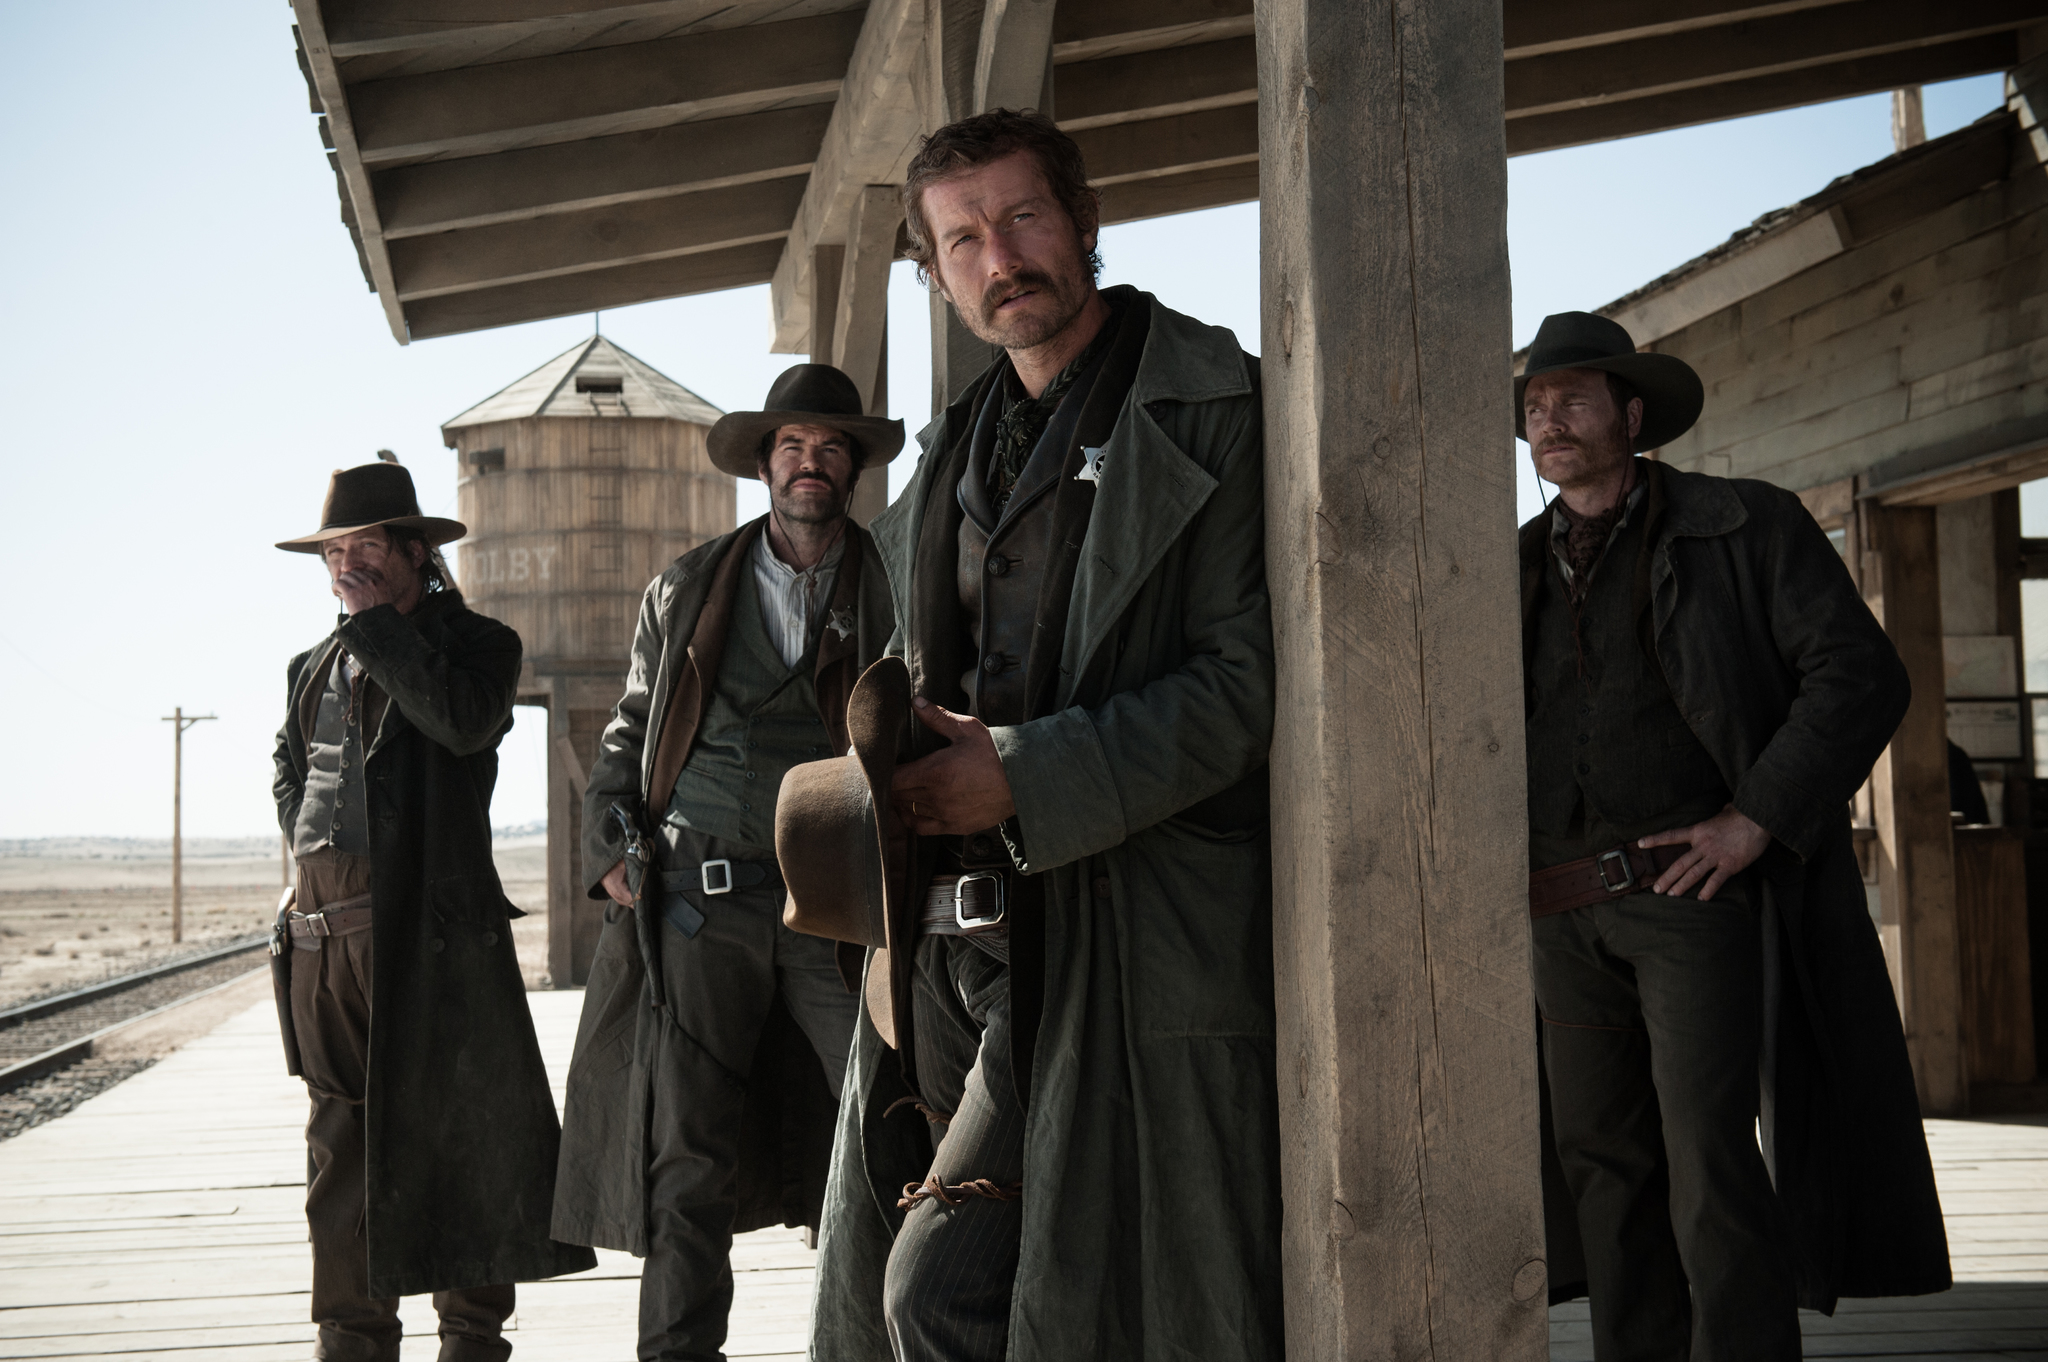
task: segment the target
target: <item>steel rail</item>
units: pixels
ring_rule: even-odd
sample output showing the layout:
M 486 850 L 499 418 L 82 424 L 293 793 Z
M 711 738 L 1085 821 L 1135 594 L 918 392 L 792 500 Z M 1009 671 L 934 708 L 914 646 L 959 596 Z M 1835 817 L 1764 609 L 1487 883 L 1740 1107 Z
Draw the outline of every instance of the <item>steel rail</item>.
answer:
M 242 938 L 233 943 L 94 984 L 0 1010 L 0 1030 L 18 1023 L 40 1018 L 106 998 L 140 985 L 181 972 L 211 964 L 266 945 L 268 933 Z

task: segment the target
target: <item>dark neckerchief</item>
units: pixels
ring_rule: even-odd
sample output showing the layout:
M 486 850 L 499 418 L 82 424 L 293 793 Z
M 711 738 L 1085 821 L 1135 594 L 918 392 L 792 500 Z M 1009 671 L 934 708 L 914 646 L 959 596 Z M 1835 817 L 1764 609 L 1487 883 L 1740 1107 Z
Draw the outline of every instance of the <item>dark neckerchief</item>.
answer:
M 1632 469 L 1629 490 L 1605 511 L 1589 516 L 1581 516 L 1571 510 L 1560 496 L 1552 505 L 1557 518 L 1552 530 L 1552 549 L 1562 568 L 1570 600 L 1575 604 L 1583 599 L 1605 551 L 1643 499 L 1646 481 L 1638 469 Z
M 1012 366 L 1002 378 L 1002 411 L 996 422 L 994 450 L 988 465 L 987 482 L 990 504 L 999 517 L 1046 426 L 1075 382 L 1105 348 L 1118 329 L 1122 313 L 1113 307 L 1112 314 L 1080 353 L 1053 378 L 1036 398 L 1025 392 Z

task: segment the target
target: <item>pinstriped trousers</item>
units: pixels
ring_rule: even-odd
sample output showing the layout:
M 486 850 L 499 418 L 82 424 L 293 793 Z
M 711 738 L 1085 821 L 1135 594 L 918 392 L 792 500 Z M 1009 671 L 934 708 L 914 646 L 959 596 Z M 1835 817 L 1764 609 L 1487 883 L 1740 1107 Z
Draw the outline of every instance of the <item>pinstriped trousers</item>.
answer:
M 981 1177 L 1005 1186 L 1023 1181 L 1024 1112 L 1017 1098 L 1011 1063 L 1009 966 L 966 937 L 928 937 L 920 944 L 914 1001 L 919 1065 L 926 1103 L 950 1113 L 930 1169 L 949 1186 Z M 910 1210 L 889 1256 L 884 1287 L 885 1318 L 897 1362 L 997 1362 L 1006 1354 L 1011 1300 L 1020 1258 L 1022 1203 L 971 1198 L 958 1206 L 927 1199 Z

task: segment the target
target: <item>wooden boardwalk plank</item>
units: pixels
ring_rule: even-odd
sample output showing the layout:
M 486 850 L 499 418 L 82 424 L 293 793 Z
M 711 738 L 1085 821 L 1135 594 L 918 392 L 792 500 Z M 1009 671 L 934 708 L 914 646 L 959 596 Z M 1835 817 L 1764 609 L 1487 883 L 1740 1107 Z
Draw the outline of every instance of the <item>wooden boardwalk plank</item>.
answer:
M 118 1358 L 125 1362 L 304 1362 L 314 1333 L 306 1318 L 310 1262 L 302 1218 L 305 1096 L 279 1062 L 273 1010 L 255 1008 L 59 1120 L 0 1144 L 0 1358 Z M 2012 1118 L 2003 1122 L 1928 1122 L 1958 1278 L 1957 1288 L 1937 1296 L 1844 1302 L 1834 1318 L 1803 1316 L 1808 1357 L 1909 1362 L 2014 1359 L 2048 1362 L 2048 1118 Z M 550 1282 L 522 1285 L 510 1336 L 522 1356 L 570 1361 L 631 1357 L 634 1347 L 639 1262 L 628 1255 L 601 1251 L 595 1270 Z M 736 1293 L 728 1355 L 754 1362 L 798 1362 L 806 1343 L 812 1258 L 794 1231 L 777 1229 L 744 1236 L 734 1246 Z M 581 994 L 529 994 L 558 1101 Z M 1584 1301 L 1551 1310 L 1552 1362 L 1591 1362 L 1590 1327 Z M 401 1309 L 413 1329 L 402 1350 L 406 1362 L 431 1362 L 437 1351 L 429 1302 L 413 1297 Z
M 0 1144 L 0 1357 L 27 1359 L 107 1357 L 129 1362 L 304 1362 L 315 1333 L 307 1318 L 310 1263 L 303 1217 L 306 1098 L 302 1084 L 283 1073 L 273 1008 L 265 1002 L 66 1116 Z M 627 1254 L 602 1252 L 595 1270 L 555 1281 L 522 1285 L 508 1336 L 529 1357 L 572 1361 L 632 1357 L 636 1347 L 639 1263 Z M 801 1358 L 807 1338 L 812 1258 L 795 1230 L 774 1229 L 740 1237 L 733 1250 L 736 1289 L 728 1356 L 762 1361 Z M 582 994 L 562 992 L 528 995 L 559 1105 Z M 411 1330 L 402 1349 L 406 1362 L 431 1362 L 438 1350 L 432 1307 L 425 1298 L 407 1298 L 400 1311 Z

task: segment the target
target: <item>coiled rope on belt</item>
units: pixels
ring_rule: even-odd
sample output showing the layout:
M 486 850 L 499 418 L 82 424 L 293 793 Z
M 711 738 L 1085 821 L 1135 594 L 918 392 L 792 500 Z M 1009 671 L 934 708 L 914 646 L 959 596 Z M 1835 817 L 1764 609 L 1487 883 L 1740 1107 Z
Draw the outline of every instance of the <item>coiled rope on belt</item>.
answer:
M 976 1197 L 1001 1202 L 1020 1200 L 1022 1189 L 1021 1182 L 1001 1186 L 986 1178 L 969 1180 L 952 1186 L 945 1185 L 937 1174 L 929 1175 L 923 1184 L 911 1183 L 905 1185 L 903 1198 L 896 1204 L 902 1209 L 909 1209 L 926 1200 L 937 1200 L 949 1206 L 959 1206 Z

